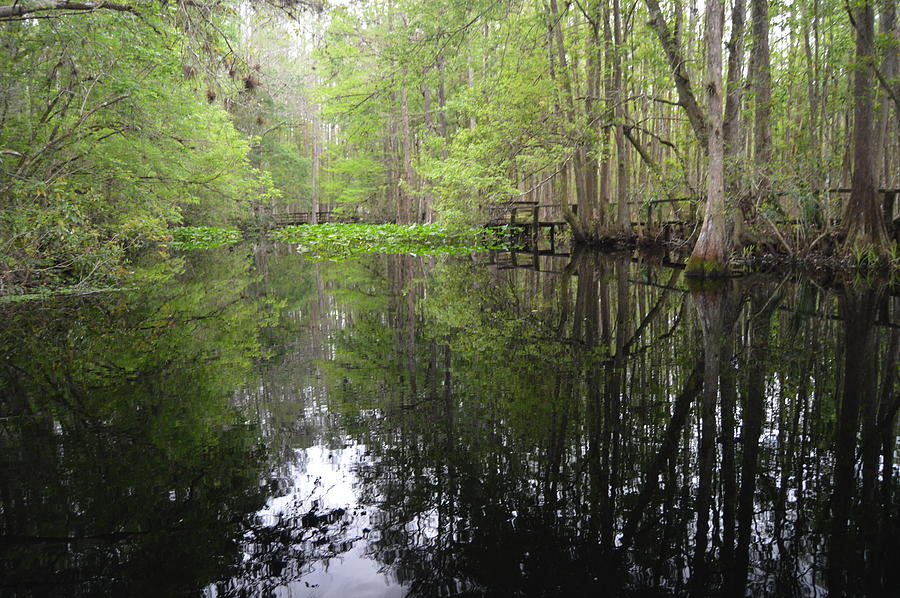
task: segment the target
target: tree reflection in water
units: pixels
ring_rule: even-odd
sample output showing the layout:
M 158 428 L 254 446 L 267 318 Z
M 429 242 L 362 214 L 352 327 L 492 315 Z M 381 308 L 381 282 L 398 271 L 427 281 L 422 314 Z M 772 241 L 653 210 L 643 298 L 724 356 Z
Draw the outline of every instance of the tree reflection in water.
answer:
M 4 339 L 31 338 L 5 362 L 4 445 L 6 470 L 29 467 L 33 474 L 3 477 L 4 570 L 19 576 L 53 566 L 45 549 L 34 549 L 34 536 L 112 533 L 167 530 L 184 517 L 182 549 L 166 552 L 158 541 L 103 538 L 112 555 L 101 566 L 80 549 L 67 553 L 81 579 L 140 579 L 139 568 L 192 572 L 171 588 L 214 596 L 291 595 L 329 596 L 878 595 L 898 586 L 897 413 L 898 301 L 892 289 L 876 286 L 827 289 L 810 280 L 746 277 L 721 288 L 688 289 L 679 270 L 633 260 L 631 256 L 539 257 L 540 270 L 508 268 L 504 259 L 377 256 L 346 263 L 304 263 L 286 247 L 257 246 L 253 252 L 186 258 L 205 279 L 178 278 L 167 294 L 110 311 L 89 327 L 84 304 L 68 325 L 46 327 L 47 316 L 17 313 L 18 331 Z M 79 491 L 40 499 L 48 480 L 59 475 Z M 49 416 L 25 419 L 45 431 L 31 434 L 16 419 L 30 408 Z M 184 316 L 170 318 L 173 296 L 190 296 Z M 135 363 L 109 358 L 113 345 L 129 355 L 155 355 Z M 77 376 L 53 365 L 70 360 L 80 337 Z M 176 333 L 187 320 L 200 322 L 188 336 Z M 62 379 L 69 390 L 58 395 L 45 390 Z M 42 344 L 57 347 L 41 360 Z M 160 489 L 176 488 L 174 503 Z
M 731 282 L 727 289 L 688 290 L 677 271 L 616 258 L 583 255 L 562 266 L 542 257 L 542 271 L 486 266 L 481 259 L 434 262 L 426 258 L 399 257 L 328 266 L 315 298 L 323 315 L 310 314 L 302 329 L 328 350 L 317 358 L 316 404 L 328 416 L 322 427 L 366 448 L 349 470 L 356 504 L 370 508 L 370 534 L 355 539 L 391 583 L 403 585 L 411 595 L 558 595 L 605 594 L 786 595 L 872 593 L 893 588 L 897 544 L 888 531 L 897 526 L 892 453 L 896 446 L 897 299 L 878 289 L 858 290 L 872 305 L 850 313 L 842 290 L 826 291 L 811 281 L 753 277 Z M 867 397 L 868 410 L 844 399 L 848 383 Z M 851 466 L 862 455 L 864 472 L 838 467 L 849 454 Z M 344 513 L 344 526 L 353 527 L 354 515 Z M 853 408 L 865 417 L 843 418 Z
M 12 305 L 3 308 L 0 342 L 0 494 L 0 594 L 16 596 L 182 595 L 222 576 L 241 553 L 236 540 L 243 519 L 265 501 L 258 483 L 261 460 L 256 432 L 228 401 L 233 389 L 244 381 L 260 350 L 255 331 L 268 319 L 260 302 L 248 295 L 249 273 L 245 256 L 223 251 L 210 256 L 196 255 L 188 265 L 178 258 L 151 266 L 145 273 L 149 286 L 138 291 Z

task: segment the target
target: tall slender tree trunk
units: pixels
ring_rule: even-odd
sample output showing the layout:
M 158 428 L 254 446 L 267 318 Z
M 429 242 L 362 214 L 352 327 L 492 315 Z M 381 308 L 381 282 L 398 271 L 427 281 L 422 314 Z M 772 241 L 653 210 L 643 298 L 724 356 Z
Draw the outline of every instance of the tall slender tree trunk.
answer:
M 428 137 L 433 134 L 432 101 L 432 91 L 430 86 L 427 81 L 422 85 L 423 108 L 425 123 L 425 133 Z M 423 202 L 424 221 L 428 223 L 433 222 L 434 218 L 433 207 L 433 196 L 431 192 L 431 181 L 425 180 L 421 194 Z
M 813 165 L 809 173 L 809 185 L 817 197 L 823 195 L 827 181 L 822 172 L 822 137 L 820 128 L 819 99 L 820 80 L 819 69 L 819 4 L 818 0 L 813 0 L 812 5 L 812 11 L 809 18 L 801 18 L 804 52 L 807 64 L 807 94 L 809 114 L 809 144 Z M 821 207 L 817 201 L 813 207 L 814 212 L 812 216 L 813 222 L 819 227 L 824 226 Z
M 311 185 L 312 203 L 310 223 L 315 224 L 318 222 L 318 213 L 320 208 L 319 183 L 320 157 L 321 129 L 321 120 L 317 108 L 314 109 L 312 124 L 311 147 L 311 177 L 310 181 Z
M 707 59 L 707 88 L 709 111 L 708 124 L 708 176 L 706 209 L 700 235 L 686 267 L 686 274 L 696 276 L 720 276 L 727 273 L 727 252 L 724 186 L 724 151 L 722 101 L 722 44 L 724 13 L 724 3 L 720 0 L 707 0 L 706 11 L 706 30 L 705 35 Z
M 622 62 L 621 53 L 624 48 L 624 43 L 622 26 L 621 9 L 619 0 L 613 0 L 613 23 L 614 47 L 612 52 L 615 90 L 615 138 L 617 158 L 617 226 L 619 233 L 626 236 L 631 234 L 630 214 L 627 201 L 629 192 L 628 167 L 628 150 L 624 134 L 625 120 L 627 116 L 625 105 L 626 94 L 622 68 Z
M 438 102 L 439 110 L 438 119 L 439 133 L 443 141 L 442 150 L 442 158 L 446 160 L 448 156 L 448 147 L 449 141 L 445 106 L 446 102 L 445 81 L 445 68 L 443 56 L 442 55 L 437 58 L 437 65 L 439 74 L 438 93 Z
M 900 96 L 900 80 L 897 79 L 900 74 L 900 31 L 897 27 L 896 15 L 897 11 L 897 4 L 895 0 L 880 0 L 880 33 L 884 46 L 884 54 L 881 65 L 881 72 L 884 79 L 892 84 Z M 880 107 L 875 127 L 876 142 L 874 149 L 876 153 L 874 160 L 876 168 L 883 164 L 883 173 L 882 182 L 885 187 L 890 187 L 892 183 L 889 167 L 891 159 L 889 146 L 888 127 L 892 102 L 888 101 L 887 91 L 879 87 Z M 897 114 L 897 123 L 900 127 L 900 103 L 894 103 Z M 879 174 L 876 169 L 876 182 Z
M 743 132 L 741 114 L 743 85 L 742 74 L 744 55 L 745 0 L 735 0 L 732 12 L 731 37 L 727 45 L 729 51 L 726 90 L 725 112 L 723 124 L 724 152 L 726 173 L 726 189 L 731 200 L 730 205 L 736 208 L 730 216 L 733 220 L 732 245 L 740 244 L 747 212 L 743 199 L 740 176 L 741 170 L 739 162 L 743 146 Z
M 587 67 L 587 90 L 585 108 L 588 129 L 598 131 L 598 140 L 603 140 L 598 123 L 597 106 L 600 89 L 600 71 L 601 49 L 599 36 L 600 16 L 599 9 L 594 15 L 589 27 Z M 585 189 L 586 197 L 584 209 L 579 205 L 579 218 L 585 229 L 591 227 L 594 234 L 595 206 L 602 214 L 602 198 L 598 198 L 598 178 L 599 160 L 596 156 L 596 151 L 602 142 L 596 140 L 594 150 L 594 157 L 586 156 L 585 161 Z
M 407 92 L 404 88 L 400 93 L 402 138 L 401 143 L 402 147 L 403 175 L 399 183 L 398 208 L 398 222 L 405 223 L 417 221 L 418 217 L 412 213 L 412 196 L 414 188 L 414 175 L 412 165 L 411 133 L 410 128 L 409 113 Z
M 770 69 L 768 0 L 751 0 L 752 26 L 751 77 L 755 100 L 754 123 L 754 162 L 757 173 L 755 195 L 757 202 L 767 199 L 770 192 L 770 177 L 769 172 L 772 155 L 772 144 L 770 124 L 771 116 L 771 73 Z
M 551 56 L 554 40 L 559 69 L 558 75 L 563 87 L 564 114 L 568 124 L 574 123 L 574 97 L 565 46 L 561 20 L 557 0 L 549 0 L 549 14 L 551 30 Z M 568 188 L 568 165 L 563 165 L 562 172 L 563 188 L 565 192 L 561 193 L 560 203 L 564 217 L 568 221 L 576 239 L 584 239 L 586 235 L 580 224 L 576 219 L 569 208 Z M 563 138 L 566 134 L 566 127 L 560 121 L 560 132 Z M 578 148 L 576 147 L 573 155 L 577 158 Z
M 615 52 L 611 21 L 611 9 L 607 0 L 604 7 L 603 14 L 604 48 L 605 65 L 604 72 L 604 94 L 606 114 L 614 113 L 615 93 L 615 83 L 612 69 L 610 65 L 614 62 L 613 53 Z M 601 132 L 601 145 L 603 151 L 600 169 L 600 180 L 602 203 L 606 207 L 611 201 L 611 149 L 610 145 L 611 139 L 610 124 L 604 123 Z M 603 212 L 602 219 L 605 225 L 606 216 Z
M 467 81 L 470 91 L 474 93 L 475 86 L 474 71 L 473 67 L 471 65 L 471 57 L 469 60 L 469 64 L 467 68 Z M 469 122 L 469 129 L 474 130 L 476 126 L 476 120 L 474 115 L 470 115 Z

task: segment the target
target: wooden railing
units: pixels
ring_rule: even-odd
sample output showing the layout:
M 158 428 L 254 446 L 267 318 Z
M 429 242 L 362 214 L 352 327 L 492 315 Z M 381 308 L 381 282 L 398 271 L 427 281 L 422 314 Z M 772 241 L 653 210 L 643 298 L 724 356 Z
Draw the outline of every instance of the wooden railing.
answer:
M 275 227 L 283 226 L 304 225 L 314 223 L 351 223 L 360 221 L 359 217 L 334 212 L 330 210 L 316 211 L 314 220 L 312 211 L 299 211 L 278 213 L 273 215 Z

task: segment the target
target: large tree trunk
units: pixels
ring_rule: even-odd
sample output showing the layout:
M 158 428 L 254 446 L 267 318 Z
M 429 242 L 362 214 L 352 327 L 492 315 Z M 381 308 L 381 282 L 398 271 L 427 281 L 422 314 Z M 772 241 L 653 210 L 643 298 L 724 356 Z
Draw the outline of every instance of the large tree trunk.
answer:
M 870 63 L 874 56 L 874 11 L 869 0 L 864 1 L 850 12 L 856 26 L 856 67 L 854 73 L 854 95 L 856 102 L 854 109 L 853 154 L 853 170 L 851 182 L 851 193 L 844 212 L 843 220 L 847 229 L 845 248 L 848 252 L 870 249 L 882 255 L 887 252 L 888 242 L 882 211 L 879 206 L 875 175 L 874 152 L 874 91 L 872 72 Z
M 722 104 L 722 46 L 724 6 L 720 0 L 707 0 L 705 37 L 707 57 L 707 87 L 709 109 L 708 150 L 709 161 L 706 210 L 701 232 L 686 268 L 686 274 L 696 276 L 721 276 L 727 273 L 727 256 L 724 187 L 724 150 Z

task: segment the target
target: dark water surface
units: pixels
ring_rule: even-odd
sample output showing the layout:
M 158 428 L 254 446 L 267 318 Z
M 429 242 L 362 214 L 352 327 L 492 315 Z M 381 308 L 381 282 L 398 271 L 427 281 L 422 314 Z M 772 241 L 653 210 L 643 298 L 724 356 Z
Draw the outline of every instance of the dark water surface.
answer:
M 897 356 L 900 349 L 900 301 L 887 287 L 869 284 L 828 290 L 804 279 L 744 278 L 721 290 L 689 290 L 677 270 L 619 257 L 540 258 L 540 270 L 510 267 L 509 256 L 446 258 L 379 256 L 343 263 L 307 263 L 285 246 L 239 246 L 153 259 L 130 292 L 0 306 L 0 593 L 4 596 L 611 596 L 794 596 L 897 595 L 900 579 Z

